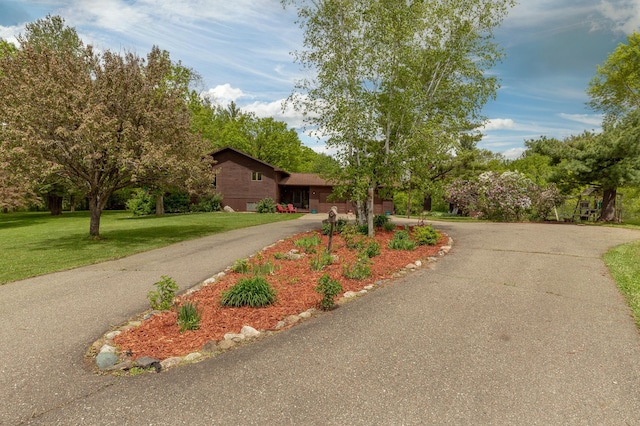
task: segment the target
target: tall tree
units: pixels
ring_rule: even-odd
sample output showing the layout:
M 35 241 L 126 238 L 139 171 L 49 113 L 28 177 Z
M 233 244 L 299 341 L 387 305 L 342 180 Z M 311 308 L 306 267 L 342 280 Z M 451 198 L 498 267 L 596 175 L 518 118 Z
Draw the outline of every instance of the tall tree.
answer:
M 446 152 L 471 123 L 477 126 L 483 119 L 480 114 L 481 107 L 497 90 L 497 80 L 485 72 L 502 56 L 500 50 L 492 40 L 492 31 L 501 21 L 514 2 L 510 0 L 442 0 L 438 1 L 376 0 L 283 0 L 283 4 L 294 4 L 297 8 L 300 26 L 305 30 L 304 43 L 306 50 L 296 53 L 296 60 L 305 68 L 315 73 L 315 77 L 298 82 L 297 91 L 290 98 L 295 106 L 305 112 L 308 124 L 317 128 L 329 138 L 327 144 L 336 149 L 343 167 L 338 177 L 342 190 L 358 203 L 359 221 L 368 223 L 372 234 L 374 190 L 380 186 L 390 186 L 400 181 L 409 170 L 412 156 L 417 152 Z
M 606 124 L 602 134 L 587 132 L 577 136 L 571 136 L 562 141 L 555 139 L 542 138 L 536 141 L 528 141 L 527 146 L 535 153 L 548 156 L 554 169 L 550 180 L 562 183 L 566 186 L 574 186 L 595 185 L 601 187 L 603 191 L 603 199 L 600 221 L 614 221 L 616 217 L 615 201 L 618 187 L 634 184 L 640 182 L 640 126 L 640 110 L 636 110 L 614 124 Z
M 31 40 L 31 33 L 18 37 L 20 47 L 15 55 L 0 57 L 0 107 L 7 137 L 1 141 L 6 149 L 19 147 L 32 165 L 44 165 L 48 171 L 67 179 L 87 195 L 91 212 L 90 235 L 99 236 L 101 213 L 114 190 L 147 182 L 178 181 L 191 185 L 209 177 L 211 170 L 202 159 L 208 146 L 190 131 L 190 116 L 182 88 L 167 82 L 174 65 L 166 52 L 154 47 L 144 60 L 131 52 L 119 54 L 108 51 L 98 54 L 90 47 L 80 43 L 76 51 L 62 50 Z
M 608 57 L 603 65 L 597 67 L 596 74 L 589 84 L 587 91 L 591 99 L 589 103 L 594 110 L 604 112 L 611 121 L 619 118 L 640 107 L 640 73 L 638 69 L 640 62 L 640 33 L 635 32 L 628 36 L 628 44 L 621 43 Z

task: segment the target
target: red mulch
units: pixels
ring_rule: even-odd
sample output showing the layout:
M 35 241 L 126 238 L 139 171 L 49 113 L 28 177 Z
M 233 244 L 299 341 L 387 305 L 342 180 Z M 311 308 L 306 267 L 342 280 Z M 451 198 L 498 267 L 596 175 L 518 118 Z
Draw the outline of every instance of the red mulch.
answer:
M 443 235 L 435 246 L 418 246 L 414 251 L 391 250 L 386 246 L 394 233 L 377 230 L 375 238 L 381 246 L 381 254 L 371 259 L 371 277 L 360 281 L 342 277 L 342 265 L 354 263 L 357 253 L 348 249 L 340 235 L 333 235 L 332 253 L 339 256 L 340 262 L 329 265 L 320 271 L 311 271 L 309 264 L 314 254 L 309 254 L 299 260 L 275 259 L 274 253 L 286 254 L 292 249 L 300 249 L 293 244 L 301 237 L 313 235 L 314 231 L 296 235 L 264 250 L 250 259 L 250 263 L 269 261 L 275 265 L 275 274 L 266 277 L 277 293 L 277 300 L 275 304 L 262 308 L 241 308 L 221 307 L 220 302 L 221 292 L 229 288 L 245 275 L 228 271 L 226 275 L 215 282 L 181 299 L 196 302 L 202 314 L 199 330 L 180 332 L 176 323 L 177 315 L 175 309 L 158 314 L 143 322 L 141 326 L 124 332 L 113 339 L 122 351 L 131 351 L 134 359 L 147 356 L 163 360 L 173 356 L 182 356 L 201 349 L 210 340 L 220 341 L 226 333 L 239 333 L 244 324 L 259 330 L 274 330 L 278 322 L 291 315 L 295 315 L 318 306 L 322 296 L 314 290 L 320 277 L 326 273 L 341 283 L 344 292 L 361 290 L 365 286 L 389 277 L 396 271 L 417 260 L 423 260 L 438 253 L 441 246 L 446 244 L 448 237 Z M 327 247 L 328 237 L 324 235 L 318 253 Z

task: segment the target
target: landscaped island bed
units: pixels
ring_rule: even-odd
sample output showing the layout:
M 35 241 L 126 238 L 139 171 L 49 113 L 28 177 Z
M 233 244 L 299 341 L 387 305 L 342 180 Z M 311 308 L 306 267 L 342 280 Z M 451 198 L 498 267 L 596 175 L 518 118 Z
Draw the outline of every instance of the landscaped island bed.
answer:
M 249 259 L 249 265 L 270 262 L 274 267 L 274 273 L 264 276 L 278 294 L 275 304 L 260 308 L 242 307 L 238 308 L 220 306 L 221 293 L 237 283 L 241 278 L 251 276 L 251 272 L 245 274 L 229 271 L 210 285 L 204 285 L 200 290 L 180 297 L 177 304 L 187 301 L 196 303 L 202 314 L 199 329 L 180 332 L 177 323 L 176 308 L 159 313 L 146 320 L 138 327 L 125 331 L 114 339 L 121 353 L 128 353 L 133 360 L 146 356 L 162 360 L 173 356 L 184 356 L 192 352 L 201 350 L 209 341 L 221 341 L 226 333 L 238 333 L 245 324 L 261 331 L 276 329 L 279 322 L 288 317 L 318 307 L 322 296 L 315 291 L 319 279 L 325 274 L 339 281 L 342 286 L 342 292 L 362 290 L 366 286 L 390 278 L 394 273 L 411 263 L 437 255 L 443 245 L 448 244 L 448 237 L 442 234 L 435 245 L 418 245 L 415 250 L 392 250 L 387 247 L 395 231 L 377 230 L 375 239 L 380 245 L 380 254 L 370 259 L 371 276 L 362 280 L 350 279 L 343 276 L 343 265 L 353 265 L 357 261 L 358 251 L 348 249 L 343 237 L 338 234 L 333 236 L 332 254 L 337 256 L 338 260 L 318 271 L 311 270 L 312 259 L 318 259 L 327 248 L 328 236 L 313 232 L 296 235 L 267 248 Z M 315 235 L 321 236 L 321 243 L 315 247 L 316 253 L 305 253 L 304 248 L 294 245 L 297 240 Z M 288 259 L 283 255 L 297 249 L 303 256 L 298 260 Z

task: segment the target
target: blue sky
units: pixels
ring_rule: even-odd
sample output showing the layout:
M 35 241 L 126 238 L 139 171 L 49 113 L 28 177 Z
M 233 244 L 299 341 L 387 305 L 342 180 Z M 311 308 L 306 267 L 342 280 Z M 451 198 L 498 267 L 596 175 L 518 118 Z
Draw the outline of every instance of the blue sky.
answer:
M 130 50 L 144 56 L 154 44 L 170 52 L 172 57 L 199 72 L 204 78 L 203 91 L 210 92 L 224 105 L 233 99 L 240 107 L 261 116 L 272 116 L 298 129 L 302 127 L 301 115 L 291 110 L 281 111 L 281 103 L 291 92 L 295 79 L 302 77 L 300 68 L 289 53 L 301 48 L 302 34 L 296 23 L 293 9 L 284 10 L 276 0 L 0 0 L 0 37 L 11 41 L 24 30 L 24 24 L 50 14 L 62 15 L 68 25 L 75 27 L 83 40 L 99 49 Z M 484 114 L 488 119 L 480 146 L 514 159 L 523 151 L 523 141 L 544 135 L 561 138 L 588 130 L 600 130 L 601 116 L 588 109 L 585 90 L 596 69 L 628 34 L 640 29 L 640 0 L 520 0 L 496 32 L 496 40 L 505 49 L 506 59 L 492 70 L 500 79 L 502 86 L 495 100 L 485 105 Z M 302 135 L 303 142 L 319 152 L 323 152 L 323 143 Z

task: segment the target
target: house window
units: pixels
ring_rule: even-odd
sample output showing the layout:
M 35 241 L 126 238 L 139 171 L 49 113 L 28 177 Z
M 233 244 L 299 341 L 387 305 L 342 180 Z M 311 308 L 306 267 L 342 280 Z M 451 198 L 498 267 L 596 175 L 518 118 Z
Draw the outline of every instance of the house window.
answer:
M 262 179 L 262 173 L 260 172 L 254 172 L 256 171 L 252 172 L 252 181 L 261 181 Z

